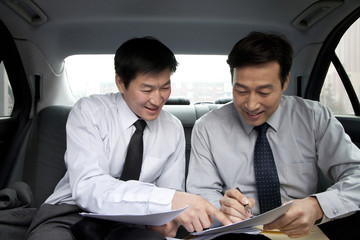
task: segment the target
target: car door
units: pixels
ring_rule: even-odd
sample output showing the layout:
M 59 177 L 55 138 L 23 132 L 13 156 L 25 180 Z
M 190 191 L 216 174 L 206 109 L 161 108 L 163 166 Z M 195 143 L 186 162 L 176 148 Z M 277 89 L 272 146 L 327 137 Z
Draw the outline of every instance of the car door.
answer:
M 360 93 L 360 9 L 357 9 L 340 23 L 329 35 L 323 45 L 311 74 L 305 94 L 305 98 L 317 100 L 323 103 L 331 109 L 337 118 L 342 124 L 346 132 L 357 146 L 360 147 L 360 105 L 359 101 Z
M 31 108 L 31 94 L 30 89 L 18 51 L 11 35 L 4 24 L 0 20 L 0 106 L 0 189 L 4 188 L 9 180 L 10 174 L 16 162 L 19 151 L 30 125 L 29 116 Z

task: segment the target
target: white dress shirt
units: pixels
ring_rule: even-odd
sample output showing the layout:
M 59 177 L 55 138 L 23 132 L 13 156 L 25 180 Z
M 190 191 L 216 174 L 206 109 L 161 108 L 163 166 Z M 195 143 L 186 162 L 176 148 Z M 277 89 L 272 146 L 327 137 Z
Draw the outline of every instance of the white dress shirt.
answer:
M 331 114 L 330 110 L 317 102 L 289 96 L 283 96 L 277 111 L 266 121 L 270 126 L 267 132 L 267 137 L 273 153 L 279 177 L 282 202 L 294 199 L 301 199 L 311 195 L 316 196 L 325 215 L 323 222 L 360 210 L 360 149 L 352 143 L 339 121 Z M 192 135 L 192 147 L 187 185 L 187 190 L 191 193 L 199 194 L 218 207 L 223 193 L 228 189 L 238 187 L 247 197 L 255 199 L 256 203 L 253 211 L 255 215 L 259 213 L 253 160 L 257 131 L 244 122 L 232 102 L 219 109 L 213 111 L 204 116 L 195 123 Z M 318 177 L 318 168 L 335 184 L 324 192 L 316 194 Z
M 153 213 L 171 210 L 172 198 L 176 190 L 184 191 L 185 165 L 185 143 L 184 132 L 181 122 L 171 114 L 162 110 L 156 120 L 148 121 L 143 136 L 144 147 L 143 160 L 139 181 L 125 181 L 118 180 L 122 172 L 127 151 L 127 147 L 131 137 L 135 130 L 133 124 L 138 118 L 127 105 L 120 93 L 112 93 L 104 95 L 95 95 L 80 99 L 73 107 L 69 115 L 66 127 L 67 137 L 67 149 L 65 155 L 65 161 L 67 172 L 57 185 L 53 194 L 46 200 L 46 204 L 58 204 L 63 203 L 76 204 L 85 211 L 106 214 L 142 214 Z

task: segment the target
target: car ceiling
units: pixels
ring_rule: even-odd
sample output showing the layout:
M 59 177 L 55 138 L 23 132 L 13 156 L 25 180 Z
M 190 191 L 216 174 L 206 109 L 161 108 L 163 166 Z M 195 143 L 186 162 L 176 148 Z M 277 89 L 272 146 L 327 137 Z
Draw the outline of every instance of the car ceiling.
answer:
M 12 34 L 14 38 L 33 42 L 43 53 L 51 64 L 57 64 L 69 55 L 84 53 L 114 53 L 116 49 L 121 43 L 130 38 L 150 35 L 156 37 L 170 47 L 175 53 L 180 54 L 190 53 L 195 54 L 227 54 L 234 43 L 251 31 L 275 31 L 285 34 L 293 44 L 296 52 L 306 45 L 322 42 L 334 26 L 346 15 L 353 11 L 355 6 L 360 6 L 360 0 L 347 0 L 331 13 L 306 30 L 302 30 L 293 26 L 292 22 L 308 7 L 318 1 L 312 0 L 199 0 L 194 1 L 164 0 L 149 1 L 145 0 L 107 0 L 103 1 L 95 0 L 64 0 L 60 1 L 38 0 L 32 1 L 43 11 L 47 20 L 41 24 L 30 24 L 5 5 L 4 1 L 12 0 L 1 0 L 0 7 L 0 17 Z M 28 1 L 32 0 L 18 0 L 17 2 Z

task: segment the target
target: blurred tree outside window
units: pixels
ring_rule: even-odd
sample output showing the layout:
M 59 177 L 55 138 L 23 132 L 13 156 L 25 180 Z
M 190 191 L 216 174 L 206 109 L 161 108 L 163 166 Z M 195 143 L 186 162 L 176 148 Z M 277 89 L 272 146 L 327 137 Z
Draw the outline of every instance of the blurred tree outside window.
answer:
M 360 95 L 360 19 L 358 19 L 345 33 L 339 43 L 335 51 L 336 54 L 347 73 L 353 86 L 358 98 Z M 320 101 L 326 105 L 337 115 L 355 115 L 347 93 L 333 64 L 331 64 L 328 71 L 320 96 Z
M 7 74 L 6 70 L 3 63 L 0 63 L 0 117 L 3 117 L 10 116 L 12 112 L 14 104 L 14 99 L 10 83 Z

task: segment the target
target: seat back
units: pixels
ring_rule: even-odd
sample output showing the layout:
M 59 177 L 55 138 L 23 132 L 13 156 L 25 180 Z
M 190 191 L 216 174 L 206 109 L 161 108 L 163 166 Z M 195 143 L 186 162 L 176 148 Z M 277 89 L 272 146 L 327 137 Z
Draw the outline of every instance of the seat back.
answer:
M 66 132 L 65 128 L 67 119 L 71 106 L 51 106 L 41 110 L 38 114 L 37 121 L 37 129 L 36 134 L 32 140 L 36 142 L 31 145 L 36 148 L 33 156 L 29 156 L 25 159 L 32 162 L 26 164 L 29 168 L 24 170 L 24 181 L 28 183 L 34 194 L 36 207 L 40 206 L 53 191 L 57 183 L 63 176 L 66 170 L 64 162 L 64 155 L 66 148 Z
M 37 131 L 35 143 L 31 145 L 37 148 L 33 157 L 28 157 L 25 161 L 30 161 L 26 166 L 31 166 L 30 169 L 25 169 L 24 181 L 28 183 L 34 193 L 35 201 L 35 205 L 39 207 L 53 191 L 57 183 L 64 175 L 66 170 L 64 162 L 64 154 L 66 150 L 66 122 L 72 106 L 51 106 L 41 110 L 38 115 L 37 122 Z M 187 175 L 191 149 L 191 134 L 195 121 L 205 114 L 214 109 L 221 107 L 221 104 L 201 104 L 197 105 L 165 105 L 164 110 L 169 112 L 176 116 L 181 122 L 184 128 L 186 144 L 186 167 L 185 178 Z M 321 174 L 319 183 L 323 183 L 326 179 Z M 327 186 L 322 185 L 322 190 L 325 190 Z
M 25 169 L 24 181 L 28 183 L 34 194 L 36 207 L 40 206 L 53 191 L 56 185 L 66 172 L 64 161 L 64 156 L 66 149 L 66 122 L 72 106 L 50 106 L 43 109 L 38 113 L 36 137 L 33 139 L 35 143 L 31 145 L 36 148 L 34 156 L 26 158 L 26 166 L 31 166 Z M 164 109 L 179 118 L 183 125 L 185 133 L 186 145 L 186 176 L 189 162 L 191 147 L 191 134 L 193 126 L 196 120 L 211 110 L 222 105 L 211 104 L 209 105 L 165 105 Z
M 191 137 L 192 131 L 195 121 L 205 114 L 212 110 L 221 106 L 223 106 L 219 104 L 202 104 L 198 105 L 165 105 L 163 109 L 171 113 L 178 118 L 181 122 L 183 126 L 185 135 L 186 145 L 185 155 L 186 159 L 185 178 L 186 178 L 188 172 L 188 168 L 190 156 L 191 148 Z

